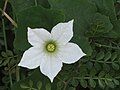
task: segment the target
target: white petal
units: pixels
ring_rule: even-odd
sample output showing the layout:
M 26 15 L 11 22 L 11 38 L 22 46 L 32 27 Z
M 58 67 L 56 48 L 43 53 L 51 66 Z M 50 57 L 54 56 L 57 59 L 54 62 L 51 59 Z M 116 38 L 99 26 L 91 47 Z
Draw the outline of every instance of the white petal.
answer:
M 57 57 L 53 56 L 43 55 L 45 56 L 41 58 L 43 59 L 40 66 L 40 68 L 41 72 L 45 75 L 49 77 L 50 81 L 53 82 L 54 77 L 58 74 L 62 67 L 62 61 Z
M 40 48 L 31 47 L 31 48 L 25 51 L 21 60 L 19 64 L 17 65 L 20 66 L 25 67 L 31 69 L 38 68 L 36 67 L 40 66 L 41 59 L 42 57 L 42 52 L 41 54 L 42 49 L 41 51 Z
M 82 57 L 86 55 L 85 52 L 84 54 L 80 47 L 76 44 L 72 43 L 67 43 L 67 44 L 61 47 L 60 50 L 59 55 L 59 59 L 60 57 L 63 63 L 68 63 L 69 64 L 73 63 L 77 61 Z
M 44 43 L 44 41 L 48 40 L 48 38 L 49 40 L 51 36 L 49 32 L 46 30 L 42 28 L 40 28 L 32 29 L 28 27 L 28 39 L 29 43 L 33 46 L 38 46 Z
M 72 20 L 66 23 L 60 23 L 53 27 L 52 31 L 51 32 L 53 39 L 56 40 L 62 44 L 65 44 L 70 41 L 73 36 L 73 21 L 75 20 Z

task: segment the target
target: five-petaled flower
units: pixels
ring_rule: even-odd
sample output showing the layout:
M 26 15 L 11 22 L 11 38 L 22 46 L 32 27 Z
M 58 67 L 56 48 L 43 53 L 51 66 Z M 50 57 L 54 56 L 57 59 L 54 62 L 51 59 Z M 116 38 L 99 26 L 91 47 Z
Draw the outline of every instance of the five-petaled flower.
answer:
M 74 43 L 69 42 L 73 36 L 73 21 L 75 20 L 71 20 L 71 21 L 64 23 L 60 23 L 53 27 L 51 33 L 50 33 L 46 30 L 42 28 L 40 28 L 32 29 L 28 27 L 28 41 L 32 46 L 32 47 L 25 51 L 21 60 L 19 64 L 17 65 L 20 66 L 25 67 L 31 69 L 38 68 L 36 67 L 40 66 L 40 70 L 42 73 L 50 78 L 50 79 L 52 83 L 55 76 L 56 76 L 61 69 L 64 62 L 65 63 L 70 64 L 75 62 L 77 61 L 86 54 L 82 52 L 81 48 L 76 44 Z

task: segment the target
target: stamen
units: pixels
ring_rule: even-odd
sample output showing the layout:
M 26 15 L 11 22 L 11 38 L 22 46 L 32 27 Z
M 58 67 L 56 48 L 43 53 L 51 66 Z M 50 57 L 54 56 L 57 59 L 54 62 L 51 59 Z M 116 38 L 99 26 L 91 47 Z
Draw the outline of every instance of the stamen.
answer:
M 56 48 L 56 45 L 52 43 L 48 43 L 50 44 L 47 44 L 46 48 L 48 52 L 54 52 Z

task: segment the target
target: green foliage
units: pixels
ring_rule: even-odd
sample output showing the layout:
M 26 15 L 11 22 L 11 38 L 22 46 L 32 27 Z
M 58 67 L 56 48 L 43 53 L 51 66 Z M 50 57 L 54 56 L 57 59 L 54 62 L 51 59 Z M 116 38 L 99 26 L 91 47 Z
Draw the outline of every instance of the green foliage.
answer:
M 11 77 L 11 74 L 15 74 L 17 69 L 16 70 L 17 66 L 18 61 L 19 63 L 19 58 L 20 56 L 18 55 L 14 55 L 14 53 L 12 51 L 8 50 L 6 52 L 2 51 L 0 57 L 0 68 L 3 68 L 3 71 L 2 71 L 4 75 L 5 76 L 0 78 L 2 78 L 2 81 L 0 81 L 6 85 L 0 88 L 5 88 L 2 90 L 5 90 L 9 88 L 9 84 L 11 83 L 12 85 L 12 82 L 10 78 L 8 76 L 10 75 Z
M 98 11 L 99 13 L 100 11 L 100 13 L 105 15 L 109 17 L 110 17 L 111 21 L 117 20 L 116 15 L 114 4 L 114 0 L 91 0 L 97 5 Z
M 1 53 L 0 59 L 1 57 L 0 62 L 0 67 L 5 66 L 6 66 L 8 63 L 10 68 L 11 67 L 19 61 L 15 59 L 19 58 L 18 57 L 18 55 L 14 55 L 12 51 L 8 50 L 5 52 L 4 51 L 2 52 Z
M 37 86 L 38 90 L 41 90 L 42 84 L 42 82 L 40 81 L 38 81 Z
M 50 89 L 54 87 L 51 87 L 51 84 L 49 80 L 43 75 L 39 72 L 39 69 L 36 70 L 31 73 L 33 74 L 29 74 L 31 75 L 25 79 L 21 80 L 20 82 L 15 84 L 12 88 L 12 90 L 17 90 L 15 89 L 20 90 L 29 90 L 27 89 L 34 90 L 52 90 Z
M 74 26 L 74 33 L 73 42 L 77 43 L 83 50 L 86 54 L 87 52 L 87 55 L 91 55 L 92 51 L 91 46 L 89 44 L 88 38 L 84 35 L 87 30 L 90 23 L 89 21 L 93 14 L 94 15 L 96 13 L 96 9 L 95 5 L 89 2 L 89 0 L 49 0 L 50 4 L 51 4 L 52 8 L 60 9 L 61 10 L 65 13 L 66 19 L 67 20 L 73 19 L 73 18 L 75 19 Z
M 120 20 L 117 20 L 113 22 L 114 27 L 112 32 L 108 34 L 110 35 L 107 35 L 113 38 L 119 38 L 120 36 Z
M 14 46 L 16 49 L 24 51 L 25 50 L 29 48 L 30 46 L 30 44 L 28 42 L 26 34 L 27 34 L 27 27 L 33 28 L 38 27 L 45 28 L 50 31 L 54 25 L 55 25 L 61 21 L 64 21 L 64 16 L 61 11 L 53 10 L 52 9 L 50 10 L 44 8 L 40 6 L 36 7 L 31 7 L 21 12 L 20 13 L 18 16 L 18 29 L 17 27 L 16 32 L 15 36 L 16 36 L 14 43 Z M 23 36 L 22 37 L 22 38 L 19 37 Z M 25 39 L 22 39 L 23 38 Z
M 80 79 L 80 85 L 85 88 L 87 87 L 87 81 L 83 79 Z
M 90 60 L 93 62 L 94 62 L 94 66 L 98 71 L 102 69 L 101 68 L 102 66 L 104 70 L 109 71 L 110 69 L 110 64 L 112 68 L 116 70 L 119 70 L 119 66 L 120 66 L 119 62 L 120 62 L 118 57 L 116 56 L 118 56 L 117 53 L 118 52 L 115 52 L 111 53 L 110 51 L 106 52 L 106 53 L 102 51 L 100 51 L 96 56 L 96 57 Z M 101 64 L 102 64 L 102 65 L 101 66 Z M 108 66 L 108 64 L 109 64 L 109 65 Z
M 19 14 L 20 12 L 33 6 L 36 6 L 41 5 L 46 8 L 49 8 L 50 7 L 48 1 L 46 0 L 9 0 L 9 1 L 11 4 L 13 8 L 15 14 Z
M 33 85 L 33 81 L 29 80 L 28 83 L 28 85 L 24 83 L 20 84 L 21 89 L 28 90 L 41 90 L 42 84 L 42 82 L 40 81 L 37 82 L 37 88 L 34 88 Z M 47 89 L 45 90 L 49 90 L 51 89 Z M 50 87 L 48 86 L 47 86 L 48 88 Z
M 14 90 L 76 90 L 76 87 L 80 87 L 79 89 L 82 90 L 81 87 L 95 90 L 119 90 L 120 88 L 120 50 L 120 4 L 119 0 L 9 0 L 10 5 L 8 8 L 12 8 L 12 12 L 8 9 L 5 11 L 7 14 L 12 13 L 11 18 L 16 21 L 18 27 L 9 26 L 7 21 L 5 18 L 1 17 L 5 22 L 0 21 L 0 47 L 1 45 L 0 52 L 1 50 L 0 59 L 0 66 L 2 75 L 1 77 L 0 90 Z M 64 64 L 62 69 L 59 73 L 55 78 L 53 83 L 50 83 L 49 79 L 40 72 L 39 68 L 33 71 L 21 68 L 19 69 L 18 64 L 21 58 L 21 51 L 24 51 L 30 47 L 27 38 L 27 27 L 36 28 L 45 28 L 50 32 L 53 26 L 60 22 L 64 22 L 72 19 L 74 19 L 74 35 L 71 41 L 77 43 L 87 55 L 74 64 L 68 65 Z M 14 48 L 9 47 L 9 40 L 6 40 L 5 34 L 9 37 L 8 31 L 6 31 L 6 27 L 10 29 L 12 28 L 12 31 L 15 36 L 13 46 L 14 44 Z M 2 0 L 0 4 L 0 8 L 3 9 L 4 4 L 3 0 Z M 1 29 L 6 32 L 4 34 Z M 2 47 L 7 47 L 6 50 Z M 11 48 L 8 51 L 7 48 Z M 12 24 L 9 22 L 10 26 Z M 7 41 L 7 43 L 4 42 Z
M 96 36 L 96 37 L 106 34 L 104 33 L 108 33 L 112 30 L 113 26 L 111 22 L 110 21 L 109 17 L 106 16 L 99 13 L 95 13 L 97 14 L 93 15 L 93 17 L 90 22 L 91 22 L 90 31 L 88 31 L 90 35 L 90 37 L 93 36 L 93 37 Z

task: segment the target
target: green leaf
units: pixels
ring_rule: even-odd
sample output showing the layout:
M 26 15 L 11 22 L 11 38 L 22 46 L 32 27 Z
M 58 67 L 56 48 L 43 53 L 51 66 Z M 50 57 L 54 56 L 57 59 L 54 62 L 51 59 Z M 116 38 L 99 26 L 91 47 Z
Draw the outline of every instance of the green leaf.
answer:
M 106 53 L 104 59 L 104 61 L 106 61 L 110 59 L 111 57 L 111 52 L 110 51 Z
M 90 70 L 93 68 L 93 63 L 89 61 L 89 62 L 86 63 L 87 68 Z
M 6 52 L 1 52 L 1 54 L 3 57 L 7 57 L 7 56 Z
M 110 88 L 114 88 L 115 86 L 113 82 L 111 81 L 109 81 L 105 80 L 105 82 Z
M 14 55 L 12 51 L 8 50 L 6 52 L 7 56 L 13 56 Z
M 90 79 L 89 82 L 90 86 L 94 88 L 96 87 L 96 82 L 92 79 Z
M 2 60 L 0 60 L 0 65 L 2 62 Z
M 76 88 L 74 87 L 69 87 L 68 90 L 76 90 Z
M 101 65 L 97 62 L 96 63 L 95 61 L 94 66 L 96 69 L 98 71 L 102 69 Z
M 116 20 L 114 23 L 114 27 L 113 30 L 118 34 L 115 36 L 120 37 L 120 20 Z
M 97 74 L 97 70 L 96 72 L 95 68 L 92 68 L 91 72 L 90 70 L 90 76 L 95 76 Z
M 113 22 L 114 28 L 113 26 L 113 30 L 110 31 L 112 32 L 109 32 L 108 36 L 112 38 L 120 38 L 120 20 L 117 20 Z
M 38 90 L 41 90 L 42 84 L 42 82 L 40 81 L 38 81 L 37 86 Z
M 32 87 L 33 87 L 33 81 L 31 80 L 29 80 L 29 86 Z
M 115 79 L 113 79 L 113 83 L 114 81 L 115 85 L 119 85 L 120 84 L 119 80 Z
M 80 79 L 80 85 L 85 88 L 87 87 L 87 81 L 83 79 Z
M 105 52 L 101 51 L 96 55 L 96 60 L 100 60 L 104 58 L 104 53 Z
M 7 58 L 7 60 L 6 58 L 2 64 L 4 66 L 5 66 L 9 63 L 10 59 L 11 58 Z
M 50 83 L 47 83 L 45 87 L 46 89 L 47 90 L 51 90 L 51 86 Z
M 28 89 L 29 87 L 28 86 L 24 84 L 20 84 L 20 87 L 24 89 Z
M 38 80 L 42 82 L 42 85 L 41 90 L 46 90 L 47 87 L 48 87 L 50 86 L 46 84 L 51 82 L 49 80 L 47 77 L 40 73 L 39 68 L 35 70 L 30 76 L 26 78 L 21 80 L 13 85 L 11 88 L 11 90 L 25 90 L 21 88 L 20 85 L 23 84 L 25 85 L 23 86 L 26 86 L 30 88 L 31 88 L 29 85 L 30 80 L 34 81 L 33 82 L 33 87 L 39 87 L 37 86 Z M 49 90 L 50 89 L 48 89 L 48 90 Z M 46 86 L 46 85 L 47 85 L 47 86 Z
M 10 67 L 15 66 L 13 65 L 19 62 L 14 58 L 11 58 L 9 62 Z
M 48 0 L 52 8 L 58 9 L 63 11 L 64 12 L 66 17 L 66 21 L 73 19 L 74 19 L 74 35 L 72 41 L 78 44 L 89 57 L 92 53 L 92 49 L 90 45 L 87 37 L 85 37 L 85 33 L 88 29 L 88 28 L 90 25 L 90 21 L 89 21 L 91 18 L 96 12 L 96 10 L 97 10 L 95 5 L 88 0 Z
M 105 74 L 105 71 L 101 71 L 98 75 L 100 78 L 105 76 L 106 72 Z
M 41 5 L 44 7 L 49 8 L 50 6 L 47 0 L 9 0 L 9 1 L 11 4 L 15 13 L 16 14 L 17 14 L 24 10 L 33 6 Z M 36 4 L 37 1 L 37 5 Z
M 113 21 L 117 20 L 115 9 L 114 5 L 114 1 L 112 0 L 93 0 L 97 6 L 98 10 L 98 12 L 99 12 L 109 17 L 110 17 L 111 21 Z
M 74 78 L 71 82 L 72 86 L 76 87 L 78 85 L 78 81 L 75 79 Z
M 117 53 L 115 51 L 113 54 L 112 52 L 111 61 L 114 61 L 117 57 Z
M 2 82 L 6 84 L 9 84 L 9 77 L 5 76 L 2 78 Z
M 62 89 L 64 85 L 64 83 L 60 81 L 58 82 L 57 83 L 57 90 L 62 90 Z
M 2 90 L 6 90 L 8 88 L 5 86 L 0 86 L 0 89 Z
M 107 81 L 112 81 L 112 78 L 110 74 L 106 74 L 105 77 Z
M 99 86 L 102 88 L 105 88 L 105 82 L 102 80 L 98 79 Z
M 110 71 L 110 66 L 108 64 L 104 63 L 103 66 L 103 70 L 108 71 Z
M 27 35 L 27 27 L 36 28 L 44 28 L 50 31 L 54 25 L 55 26 L 58 23 L 64 21 L 64 16 L 62 12 L 60 11 L 49 9 L 51 10 L 43 8 L 39 6 L 37 7 L 32 7 L 21 12 L 20 13 L 18 16 L 18 28 L 16 30 L 15 36 L 14 47 L 19 50 L 23 50 L 23 51 L 29 48 L 30 46 L 29 42 L 28 44 Z
M 117 0 L 118 3 L 120 3 L 120 0 Z
M 79 73 L 79 77 L 85 77 L 88 73 L 87 67 L 88 69 L 87 65 L 83 65 L 85 66 L 81 66 L 80 69 Z
M 119 64 L 113 62 L 112 65 L 113 69 L 118 70 L 119 70 Z
M 28 89 L 26 90 L 33 90 L 30 88 Z
M 105 33 L 109 33 L 113 28 L 113 26 L 109 19 L 110 18 L 106 16 L 99 13 L 96 13 L 91 20 L 91 24 L 92 22 L 91 27 L 91 31 L 93 32 L 93 36 L 96 35 L 97 37 L 105 34 Z

